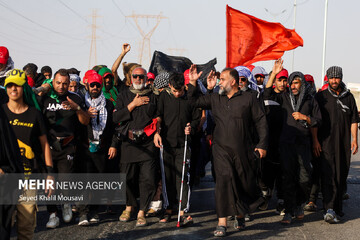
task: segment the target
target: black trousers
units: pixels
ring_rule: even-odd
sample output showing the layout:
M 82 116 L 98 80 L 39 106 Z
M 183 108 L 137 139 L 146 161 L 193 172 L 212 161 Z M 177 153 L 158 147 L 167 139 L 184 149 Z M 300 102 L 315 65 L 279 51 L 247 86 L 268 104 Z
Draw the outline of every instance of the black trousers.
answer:
M 88 150 L 87 149 L 84 153 L 84 157 L 81 162 L 82 162 L 82 172 L 87 173 L 105 173 L 106 171 L 106 162 L 108 159 L 107 152 L 108 154 L 107 149 L 101 149 L 100 151 L 92 153 Z M 86 203 L 88 204 L 82 204 L 78 206 L 78 209 L 80 216 L 87 214 L 94 215 L 97 211 L 100 205 L 96 204 L 92 204 L 97 200 L 101 198 L 101 194 L 96 196 L 90 195 L 86 197 Z
M 323 196 L 323 203 L 325 210 L 332 209 L 339 215 L 342 216 L 343 214 L 343 201 L 342 199 L 343 195 L 346 191 L 346 181 L 348 176 L 350 165 L 350 160 L 345 159 L 345 150 L 343 149 L 342 154 L 331 154 L 323 148 L 321 159 L 321 185 Z
M 65 173 L 74 173 L 75 167 L 74 163 L 75 159 L 75 146 L 71 143 L 69 143 L 69 144 L 64 147 L 63 147 L 61 151 L 57 151 L 53 149 L 51 149 L 52 158 L 53 162 L 53 165 L 55 173 L 60 173 L 58 174 Z M 51 213 L 57 212 L 57 206 L 55 205 L 47 205 L 47 210 L 50 214 Z M 59 177 L 61 176 L 60 174 Z
M 140 210 L 146 211 L 155 194 L 157 186 L 156 179 L 156 164 L 154 159 L 143 161 L 142 162 L 120 163 L 120 173 L 126 173 L 126 205 L 136 207 L 137 205 L 137 197 L 139 196 L 140 200 L 139 209 Z
M 0 205 L 0 240 L 6 240 L 10 239 L 11 230 L 11 226 L 12 216 L 14 211 L 16 207 L 16 205 Z
M 312 202 L 316 204 L 320 190 L 320 186 L 321 170 L 321 159 L 313 156 L 313 160 L 312 163 L 313 167 L 312 178 L 312 185 L 309 200 L 309 202 Z
M 276 187 L 277 198 L 279 199 L 283 199 L 282 182 L 282 176 L 281 167 L 280 163 L 275 162 L 268 158 L 264 158 L 266 159 L 261 159 L 261 176 L 259 181 L 259 185 L 262 191 L 266 191 L 267 192 L 266 197 L 267 197 L 271 198 L 273 189 Z
M 285 212 L 293 214 L 296 207 L 306 202 L 309 196 L 311 188 L 311 173 L 312 169 L 311 162 L 311 158 L 312 156 L 310 143 L 306 143 L 286 144 L 285 143 L 280 145 L 280 152 L 282 168 L 283 177 L 283 181 L 284 201 Z
M 182 172 L 184 156 L 184 148 L 176 148 L 164 147 L 164 157 L 163 155 L 164 162 L 164 166 L 166 183 L 166 187 L 169 204 L 168 209 L 173 209 L 178 203 L 180 196 L 180 192 L 182 176 Z M 181 208 L 182 210 L 186 210 L 188 206 L 188 201 L 189 183 L 190 179 L 188 174 L 190 169 L 189 168 L 189 164 L 185 164 L 185 169 L 184 176 L 182 197 Z M 187 151 L 187 160 L 190 155 L 189 151 Z

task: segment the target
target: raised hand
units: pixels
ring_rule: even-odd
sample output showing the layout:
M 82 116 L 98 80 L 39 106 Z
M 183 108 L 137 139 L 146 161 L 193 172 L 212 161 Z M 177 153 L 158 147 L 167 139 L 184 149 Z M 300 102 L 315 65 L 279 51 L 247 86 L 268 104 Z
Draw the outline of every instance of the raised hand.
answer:
M 89 111 L 87 111 L 91 118 L 95 118 L 98 114 L 98 110 L 97 112 L 96 108 L 90 106 L 88 110 Z
M 211 71 L 208 76 L 207 79 L 207 87 L 210 91 L 211 90 L 215 87 L 217 80 L 217 76 L 215 71 L 211 70 Z
M 272 72 L 276 75 L 282 71 L 283 67 L 283 61 L 280 57 L 280 59 L 276 60 L 273 67 Z
M 122 53 L 124 54 L 128 53 L 131 49 L 131 48 L 130 44 L 126 43 L 124 43 L 122 47 Z
M 62 104 L 63 108 L 66 110 L 79 110 L 79 105 L 72 100 L 68 97 L 67 96 L 67 101 L 63 101 Z
M 192 85 L 196 84 L 196 82 L 202 74 L 202 70 L 200 73 L 197 73 L 197 68 L 195 64 L 191 65 L 191 66 L 189 70 L 189 75 L 190 83 L 194 84 Z

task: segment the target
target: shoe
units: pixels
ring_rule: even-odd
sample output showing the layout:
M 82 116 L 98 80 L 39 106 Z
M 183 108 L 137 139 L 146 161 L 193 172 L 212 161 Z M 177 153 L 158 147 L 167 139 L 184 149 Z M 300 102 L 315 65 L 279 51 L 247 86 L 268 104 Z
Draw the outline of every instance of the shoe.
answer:
M 263 203 L 257 208 L 261 211 L 263 211 L 267 210 L 268 206 L 268 198 L 266 197 L 265 196 L 264 203 Z
M 279 199 L 277 204 L 275 213 L 279 214 L 279 215 L 283 216 L 285 215 L 284 200 L 280 199 Z
M 343 196 L 343 200 L 347 200 L 350 199 L 350 195 L 348 193 L 344 193 Z
M 58 217 L 57 217 L 55 213 L 52 213 L 49 218 L 49 220 L 46 225 L 47 228 L 53 228 L 53 229 L 59 226 L 59 222 L 60 222 Z
M 86 214 L 85 214 L 80 217 L 78 225 L 81 226 L 87 226 L 91 224 L 89 222 Z
M 245 214 L 245 218 L 244 216 L 245 222 L 249 222 L 252 221 L 252 216 L 249 214 Z
M 147 226 L 147 222 L 145 218 L 146 217 L 141 216 L 139 217 L 137 217 L 136 226 L 137 227 L 142 227 Z
M 147 211 L 146 216 L 147 217 L 154 217 L 157 215 L 157 211 L 155 211 L 155 210 L 151 208 Z
M 334 209 L 328 209 L 324 217 L 324 220 L 329 223 L 331 224 L 338 223 L 340 221 L 337 217 L 334 211 L 332 210 Z
M 317 206 L 312 202 L 310 202 L 304 206 L 304 211 L 313 212 L 315 212 L 317 210 Z
M 100 220 L 98 214 L 93 215 L 90 219 L 90 223 L 98 223 Z
M 129 211 L 124 210 L 119 218 L 120 221 L 123 222 L 128 222 L 130 220 L 131 216 L 131 212 Z
M 303 209 L 304 207 L 300 205 L 299 207 L 298 205 L 294 213 L 296 219 L 299 220 L 303 220 L 304 216 L 304 209 Z
M 186 227 L 192 225 L 194 222 L 192 217 L 190 216 L 184 216 L 184 215 L 180 217 L 180 226 L 182 227 Z
M 236 217 L 234 221 L 234 228 L 239 231 L 246 229 L 245 228 L 245 218 L 238 218 Z
M 292 215 L 289 213 L 285 213 L 285 214 L 282 220 L 281 219 L 281 224 L 287 225 L 291 224 L 292 219 Z
M 217 226 L 215 231 L 214 232 L 214 236 L 217 237 L 225 237 L 226 235 L 226 230 L 227 230 L 226 226 Z
M 72 219 L 73 214 L 72 209 L 70 204 L 64 204 L 62 210 L 63 221 L 66 223 L 69 223 Z

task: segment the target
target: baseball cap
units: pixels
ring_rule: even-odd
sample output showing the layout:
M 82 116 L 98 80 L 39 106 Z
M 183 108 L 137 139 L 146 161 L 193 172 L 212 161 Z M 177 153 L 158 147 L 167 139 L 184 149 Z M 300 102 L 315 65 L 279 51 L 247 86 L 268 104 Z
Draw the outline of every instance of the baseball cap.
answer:
M 155 79 L 155 75 L 153 73 L 149 72 L 147 74 L 147 79 L 150 80 L 154 80 Z
M 186 70 L 185 70 L 183 74 L 184 76 L 185 82 L 184 83 L 185 85 L 189 84 L 190 80 L 189 73 L 190 70 L 188 69 Z
M 9 57 L 9 53 L 7 48 L 3 46 L 0 46 L 0 63 L 2 64 L 6 64 L 8 60 Z
M 85 74 L 83 78 L 83 83 L 86 84 L 87 84 L 88 80 L 88 77 L 93 74 L 97 74 L 98 73 L 94 70 L 87 70 L 89 71 L 85 72 Z
M 310 82 L 314 83 L 314 79 L 312 75 L 308 74 L 305 74 L 304 76 L 306 81 L 309 82 Z
M 10 83 L 13 83 L 19 86 L 23 86 L 26 82 L 26 77 L 25 72 L 19 69 L 12 69 L 12 70 L 8 72 L 4 83 L 4 86 L 6 86 Z
M 92 74 L 87 77 L 87 83 L 90 84 L 94 82 L 96 82 L 100 84 L 102 84 L 102 79 L 101 75 L 100 75 L 96 73 Z
M 284 68 L 281 72 L 276 75 L 276 79 L 278 79 L 282 77 L 284 77 L 288 78 L 289 76 L 288 71 L 285 69 Z

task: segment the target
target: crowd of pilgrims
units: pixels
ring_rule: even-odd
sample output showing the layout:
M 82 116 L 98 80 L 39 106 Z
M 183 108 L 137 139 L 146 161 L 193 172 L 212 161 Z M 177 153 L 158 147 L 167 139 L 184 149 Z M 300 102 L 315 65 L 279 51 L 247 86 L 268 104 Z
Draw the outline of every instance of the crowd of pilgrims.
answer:
M 126 173 L 126 206 L 119 219 L 122 223 L 136 218 L 136 227 L 147 226 L 146 216 L 158 216 L 160 223 L 167 223 L 175 219 L 179 205 L 181 226 L 191 225 L 195 221 L 191 216 L 191 191 L 206 174 L 206 167 L 211 161 L 211 173 L 215 183 L 215 195 L 218 224 L 214 232 L 214 236 L 225 236 L 229 220 L 237 230 L 245 229 L 245 222 L 251 220 L 253 212 L 267 210 L 271 197 L 278 199 L 275 212 L 280 215 L 282 225 L 304 219 L 304 211 L 318 211 L 318 199 L 322 198 L 324 221 L 337 224 L 343 215 L 342 200 L 349 198 L 346 182 L 349 170 L 351 154 L 357 153 L 357 133 L 359 118 L 355 99 L 342 80 L 343 76 L 341 67 L 335 66 L 329 68 L 326 73 L 325 85 L 317 90 L 312 75 L 299 72 L 288 73 L 281 59 L 275 61 L 270 74 L 261 66 L 240 66 L 233 68 L 226 68 L 220 72 L 210 71 L 204 83 L 198 78 L 202 75 L 193 64 L 186 72 L 162 72 L 155 76 L 136 63 L 123 63 L 123 80 L 118 74 L 118 68 L 130 48 L 130 44 L 123 44 L 122 51 L 111 68 L 100 64 L 85 72 L 82 80 L 77 69 L 59 69 L 55 74 L 49 66 L 42 67 L 40 72 L 35 64 L 29 63 L 20 69 L 16 68 L 7 48 L 0 46 L 0 134 L 0 174 L 15 172 L 28 174 L 40 172 L 48 173 L 48 179 L 54 173 Z M 16 208 L 18 239 L 32 239 L 36 224 L 36 204 L 31 205 L 20 202 L 15 206 L 1 206 L 1 237 L 7 239 L 10 235 L 11 217 Z M 70 222 L 75 212 L 79 217 L 78 226 L 86 226 L 100 221 L 98 213 L 99 206 L 91 204 L 92 198 L 79 204 L 48 205 L 49 220 L 45 227 L 56 228 L 60 223 L 60 212 L 64 222 Z M 105 211 L 112 214 L 113 210 L 110 199 Z

